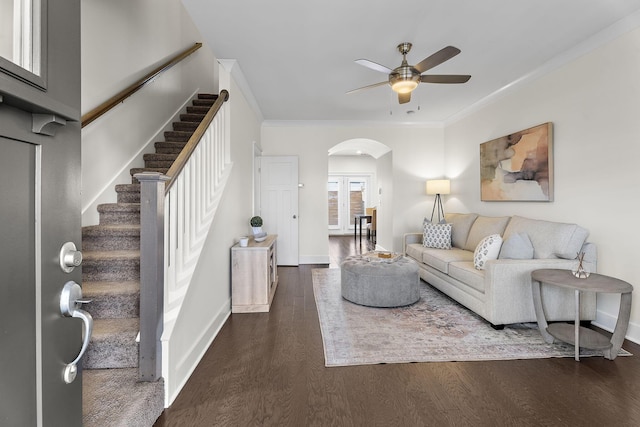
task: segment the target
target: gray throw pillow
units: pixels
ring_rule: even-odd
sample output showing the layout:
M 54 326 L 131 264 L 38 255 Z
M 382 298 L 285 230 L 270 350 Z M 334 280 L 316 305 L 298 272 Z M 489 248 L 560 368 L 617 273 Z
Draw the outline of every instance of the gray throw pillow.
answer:
M 515 233 L 510 236 L 503 244 L 499 255 L 499 259 L 532 259 L 534 255 L 534 249 L 529 237 L 526 233 Z

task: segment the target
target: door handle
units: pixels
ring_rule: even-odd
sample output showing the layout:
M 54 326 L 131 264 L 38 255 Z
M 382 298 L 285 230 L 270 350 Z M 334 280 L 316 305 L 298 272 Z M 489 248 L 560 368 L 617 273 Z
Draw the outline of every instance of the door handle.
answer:
M 66 365 L 63 371 L 63 378 L 65 383 L 69 384 L 73 382 L 77 375 L 77 364 L 85 353 L 88 347 L 92 332 L 93 326 L 93 320 L 91 315 L 87 312 L 81 309 L 82 304 L 91 302 L 91 300 L 83 300 L 81 287 L 73 281 L 69 281 L 64 286 L 61 294 L 60 305 L 61 314 L 67 317 L 79 318 L 83 320 L 84 328 L 83 341 L 81 349 L 77 357 L 70 363 Z

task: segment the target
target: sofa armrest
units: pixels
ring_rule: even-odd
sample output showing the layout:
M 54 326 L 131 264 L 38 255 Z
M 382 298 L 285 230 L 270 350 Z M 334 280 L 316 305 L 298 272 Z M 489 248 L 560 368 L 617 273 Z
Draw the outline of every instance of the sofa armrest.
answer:
M 527 313 L 535 318 L 535 313 L 533 309 L 531 283 L 531 272 L 538 269 L 564 269 L 569 270 L 575 266 L 576 260 L 558 259 L 538 259 L 522 260 L 500 259 L 487 262 L 485 273 L 485 293 L 487 314 L 498 324 L 504 324 L 513 323 L 511 319 L 521 317 L 521 313 Z M 569 290 L 548 286 L 543 288 L 543 297 L 548 315 L 551 321 L 562 318 L 571 319 L 574 311 L 573 293 Z M 581 317 L 587 319 L 595 319 L 595 296 L 590 293 L 585 293 L 582 306 Z M 595 265 L 588 265 L 588 268 L 595 268 Z
M 406 249 L 409 244 L 416 243 L 422 243 L 423 237 L 423 233 L 405 233 L 403 237 L 403 254 L 406 255 Z

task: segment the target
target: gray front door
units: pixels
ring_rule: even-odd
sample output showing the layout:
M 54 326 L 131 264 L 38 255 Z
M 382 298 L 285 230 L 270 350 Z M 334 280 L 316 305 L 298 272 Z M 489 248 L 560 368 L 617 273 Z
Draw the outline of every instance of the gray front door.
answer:
M 62 245 L 69 241 L 81 246 L 80 195 L 80 133 L 79 0 L 32 0 L 39 5 L 41 30 L 42 42 L 41 63 L 30 72 L 24 73 L 7 64 L 6 57 L 0 58 L 0 365 L 0 426 L 82 426 L 82 405 L 81 374 L 68 385 L 63 378 L 63 369 L 79 354 L 82 338 L 82 321 L 62 316 L 60 310 L 60 297 L 63 286 L 70 281 L 81 282 L 80 268 L 68 273 L 60 267 L 59 255 Z

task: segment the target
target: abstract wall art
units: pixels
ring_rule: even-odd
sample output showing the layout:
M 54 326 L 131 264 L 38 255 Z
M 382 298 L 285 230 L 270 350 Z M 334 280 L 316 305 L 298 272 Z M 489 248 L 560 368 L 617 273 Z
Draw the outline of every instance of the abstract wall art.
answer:
M 553 165 L 552 122 L 543 124 L 514 133 L 480 144 L 481 201 L 553 201 Z

